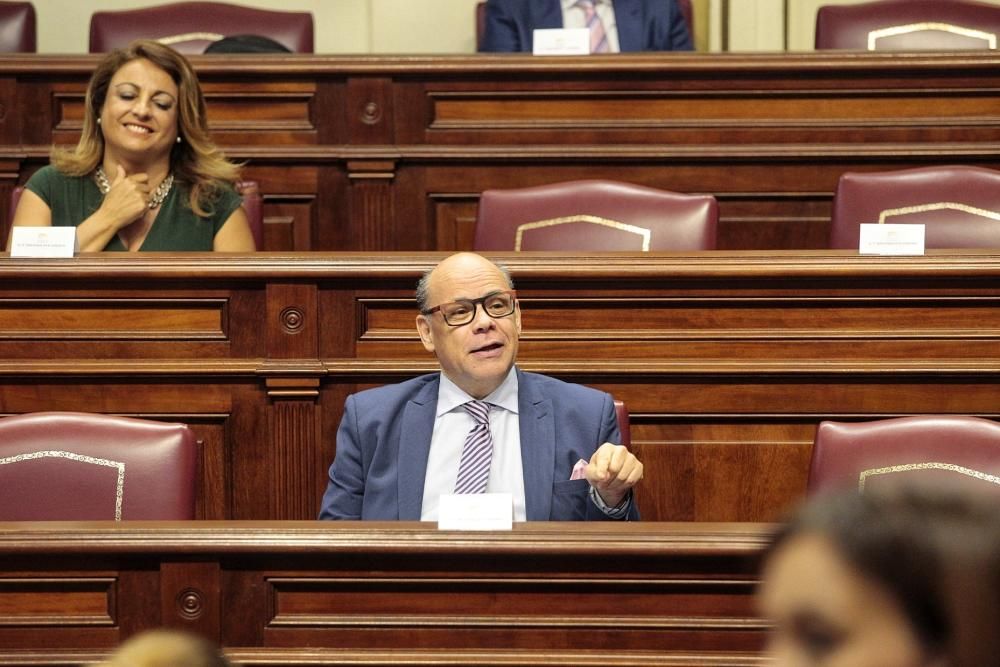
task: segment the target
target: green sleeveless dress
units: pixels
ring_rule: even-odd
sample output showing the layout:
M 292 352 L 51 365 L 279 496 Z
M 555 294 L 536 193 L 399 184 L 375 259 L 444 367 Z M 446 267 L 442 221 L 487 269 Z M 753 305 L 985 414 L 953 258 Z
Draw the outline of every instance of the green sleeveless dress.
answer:
M 188 205 L 189 189 L 175 182 L 139 251 L 212 251 L 215 235 L 242 202 L 240 195 L 233 189 L 225 190 L 215 202 L 213 214 L 203 218 L 196 215 Z M 103 196 L 92 178 L 66 176 L 50 165 L 38 170 L 24 186 L 40 197 L 52 209 L 52 226 L 77 226 L 95 212 L 101 205 Z M 117 234 L 106 244 L 105 251 L 127 251 Z

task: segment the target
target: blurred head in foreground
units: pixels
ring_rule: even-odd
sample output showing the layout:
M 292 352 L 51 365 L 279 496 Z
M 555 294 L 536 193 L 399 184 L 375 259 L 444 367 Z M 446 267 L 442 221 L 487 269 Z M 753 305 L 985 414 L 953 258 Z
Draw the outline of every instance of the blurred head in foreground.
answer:
M 150 631 L 138 634 L 124 642 L 107 661 L 94 667 L 233 667 L 214 643 L 206 639 L 186 632 L 165 629 Z
M 958 490 L 934 490 L 924 487 L 863 494 L 855 492 L 816 498 L 807 504 L 778 532 L 766 557 L 759 599 L 763 614 L 775 625 L 768 650 L 777 665 L 848 667 L 980 667 L 1000 664 L 1000 509 L 996 495 L 981 496 Z

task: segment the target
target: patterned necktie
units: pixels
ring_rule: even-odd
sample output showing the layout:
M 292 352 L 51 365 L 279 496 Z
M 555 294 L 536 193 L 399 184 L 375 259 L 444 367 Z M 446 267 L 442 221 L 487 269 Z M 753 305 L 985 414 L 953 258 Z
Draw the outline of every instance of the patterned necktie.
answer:
M 493 447 L 489 421 L 490 404 L 482 401 L 469 401 L 462 406 L 473 417 L 475 424 L 468 434 L 462 451 L 455 489 L 455 494 L 476 494 L 485 492 L 489 478 Z
M 576 4 L 584 10 L 586 27 L 590 32 L 590 53 L 608 53 L 610 49 L 604 25 L 596 10 L 595 4 L 595 0 L 578 0 Z

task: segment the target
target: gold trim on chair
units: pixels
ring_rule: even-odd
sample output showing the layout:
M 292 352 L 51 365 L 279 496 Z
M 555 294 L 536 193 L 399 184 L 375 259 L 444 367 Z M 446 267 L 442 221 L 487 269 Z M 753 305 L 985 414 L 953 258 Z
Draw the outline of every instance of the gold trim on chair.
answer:
M 920 470 L 944 470 L 957 473 L 983 481 L 1000 485 L 1000 476 L 993 475 L 971 469 L 955 464 L 935 462 L 905 464 L 865 470 L 859 474 L 859 491 L 864 492 L 866 481 L 869 477 L 893 473 Z
M 591 215 L 575 215 L 521 224 L 516 228 L 515 244 L 514 251 L 521 251 L 523 232 L 531 230 L 579 222 L 594 224 L 638 235 L 642 238 L 641 251 L 648 252 L 650 243 L 651 233 L 649 229 Z
M 170 46 L 180 43 L 199 40 L 205 40 L 214 42 L 222 39 L 226 36 L 217 33 L 201 32 L 191 32 L 182 34 L 160 37 L 155 40 L 159 43 Z
M 122 521 L 123 492 L 125 469 L 125 463 L 82 455 L 62 450 L 44 450 L 36 452 L 21 454 L 10 457 L 0 458 L 0 465 L 11 464 L 41 458 L 62 458 L 88 464 L 99 465 L 116 468 L 118 472 L 116 488 L 115 521 Z
M 889 27 L 868 32 L 868 51 L 875 51 L 878 39 L 916 32 L 935 30 L 977 39 L 981 39 L 987 42 L 989 49 L 997 49 L 997 38 L 995 34 L 969 28 L 965 28 L 951 24 L 936 22 L 923 22 Z
M 879 215 L 878 224 L 884 224 L 887 218 L 893 216 L 927 212 L 939 210 L 953 210 L 975 215 L 996 221 L 1000 221 L 1000 213 L 963 204 L 954 202 L 938 202 L 925 204 L 884 210 Z

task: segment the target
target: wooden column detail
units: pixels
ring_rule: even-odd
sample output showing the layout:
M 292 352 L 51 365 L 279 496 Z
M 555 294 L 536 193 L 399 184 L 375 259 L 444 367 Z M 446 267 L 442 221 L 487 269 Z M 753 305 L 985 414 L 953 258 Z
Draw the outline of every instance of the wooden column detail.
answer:
M 395 232 L 396 225 L 393 201 L 393 180 L 395 176 L 395 162 L 390 160 L 372 160 L 370 161 L 351 161 L 347 163 L 350 182 L 350 207 L 351 219 L 357 221 L 352 240 L 352 249 L 357 250 L 380 248 L 387 249 L 396 249 L 398 245 Z
M 314 519 L 318 513 L 319 499 L 314 492 L 316 481 L 322 473 L 318 463 L 318 412 L 316 408 L 320 382 L 319 378 L 272 378 L 267 381 L 268 393 L 273 402 L 269 410 L 271 439 L 274 449 L 268 478 L 271 489 L 269 519 Z
M 269 431 L 267 456 L 273 463 L 267 467 L 266 479 L 270 490 L 269 519 L 315 519 L 319 500 L 313 492 L 316 477 L 319 473 L 316 462 L 318 415 L 316 408 L 320 379 L 325 372 L 318 360 L 317 285 L 313 284 L 275 283 L 267 286 L 267 310 L 268 360 L 262 370 L 269 399 L 268 418 Z
M 216 640 L 221 637 L 220 594 L 220 567 L 218 562 L 163 562 L 160 568 L 161 620 L 162 626 L 188 630 Z

